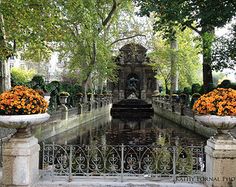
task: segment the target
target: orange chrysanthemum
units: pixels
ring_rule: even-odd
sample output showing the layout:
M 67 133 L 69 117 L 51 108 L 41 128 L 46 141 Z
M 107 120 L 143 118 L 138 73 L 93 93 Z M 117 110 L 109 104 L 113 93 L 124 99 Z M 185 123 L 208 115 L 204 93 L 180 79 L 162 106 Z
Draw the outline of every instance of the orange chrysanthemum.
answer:
M 5 92 L 0 95 L 0 115 L 17 115 L 32 114 L 45 113 L 48 106 L 48 104 L 46 100 L 36 91 L 30 88 L 28 88 L 24 86 L 16 86 L 10 90 Z
M 208 114 L 221 116 L 225 116 L 227 115 L 232 116 L 236 116 L 236 90 L 230 88 L 228 89 L 222 88 L 218 88 L 208 93 L 203 95 L 194 103 L 193 107 L 193 111 L 196 111 L 198 115 L 199 114 L 207 115 Z

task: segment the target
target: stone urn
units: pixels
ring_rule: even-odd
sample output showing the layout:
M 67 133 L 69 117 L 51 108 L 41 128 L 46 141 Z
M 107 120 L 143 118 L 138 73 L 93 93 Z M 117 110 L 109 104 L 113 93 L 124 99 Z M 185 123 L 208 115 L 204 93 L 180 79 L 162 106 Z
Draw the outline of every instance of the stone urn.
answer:
M 16 137 L 20 137 L 24 138 L 32 136 L 31 135 L 31 127 L 45 122 L 49 119 L 50 115 L 47 113 L 42 113 L 38 114 L 22 115 L 0 115 L 0 127 L 7 128 L 15 128 L 17 131 L 15 135 Z
M 68 97 L 71 95 L 67 92 L 63 92 L 65 91 L 59 93 L 59 98 L 60 104 L 65 105 L 67 103 Z
M 68 96 L 59 96 L 59 100 L 61 104 L 66 104 L 68 99 Z
M 81 104 L 83 101 L 83 95 L 80 91 L 77 95 L 78 100 Z
M 92 95 L 91 93 L 87 93 L 87 100 L 90 101 L 91 101 Z
M 179 100 L 179 96 L 176 94 L 172 94 L 171 97 L 172 102 L 176 102 L 176 104 Z
M 214 138 L 227 139 L 232 139 L 232 137 L 229 131 L 230 131 L 230 129 L 234 128 L 236 124 L 236 116 L 226 116 L 208 115 L 195 115 L 194 118 L 203 125 L 207 127 L 212 128 L 217 130 L 217 132 L 214 136 Z

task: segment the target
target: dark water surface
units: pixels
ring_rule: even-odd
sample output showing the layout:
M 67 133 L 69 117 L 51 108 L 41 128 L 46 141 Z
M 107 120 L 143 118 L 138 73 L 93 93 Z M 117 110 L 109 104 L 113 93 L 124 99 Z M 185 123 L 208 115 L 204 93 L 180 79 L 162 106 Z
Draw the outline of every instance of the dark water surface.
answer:
M 119 145 L 123 144 L 128 145 L 150 145 L 154 144 L 165 145 L 205 145 L 207 139 L 186 129 L 181 127 L 174 123 L 168 120 L 156 115 L 149 119 L 139 119 L 137 114 L 137 118 L 113 119 L 108 114 L 107 116 L 91 121 L 86 124 L 83 124 L 78 127 L 53 137 L 44 141 L 47 143 L 66 144 L 88 145 L 90 144 L 105 145 Z

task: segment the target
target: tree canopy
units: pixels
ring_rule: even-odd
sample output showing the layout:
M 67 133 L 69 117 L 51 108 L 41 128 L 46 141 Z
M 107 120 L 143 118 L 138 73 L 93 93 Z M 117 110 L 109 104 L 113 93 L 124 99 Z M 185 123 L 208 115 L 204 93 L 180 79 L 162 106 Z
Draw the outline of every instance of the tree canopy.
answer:
M 141 7 L 140 11 L 141 15 L 149 15 L 153 12 L 155 17 L 157 18 L 155 24 L 155 29 L 164 31 L 167 33 L 172 33 L 172 26 L 179 25 L 181 26 L 183 30 L 188 27 L 195 31 L 201 36 L 202 42 L 203 66 L 203 80 L 206 90 L 212 83 L 212 44 L 214 40 L 214 29 L 217 27 L 222 27 L 232 19 L 232 17 L 236 15 L 236 2 L 233 0 L 221 0 L 217 1 L 213 0 L 180 0 L 182 1 L 176 0 L 169 1 L 163 0 L 150 1 L 148 0 L 136 0 L 137 5 Z
M 164 41 L 158 34 L 154 40 L 154 51 L 149 54 L 152 64 L 153 69 L 157 72 L 157 79 L 161 81 L 164 86 L 165 84 L 166 90 L 169 90 L 170 85 L 171 67 L 171 54 L 176 53 L 177 60 L 176 63 L 176 68 L 178 76 L 178 81 L 177 79 L 179 89 L 183 89 L 185 87 L 190 87 L 194 83 L 199 83 L 200 80 L 198 74 L 201 70 L 200 66 L 201 66 L 198 54 L 199 54 L 199 50 L 198 43 L 195 39 L 195 37 L 193 33 L 190 29 L 186 29 L 184 32 L 180 32 L 180 31 L 176 33 L 176 37 L 178 44 L 178 50 L 173 51 L 169 45 L 169 42 L 165 39 Z
M 114 79 L 114 64 L 112 63 L 111 44 L 117 39 L 115 36 L 121 11 L 129 11 L 131 0 L 102 0 L 98 1 L 74 0 L 63 1 L 59 0 L 54 1 L 50 0 L 40 0 L 36 1 L 26 0 L 21 1 L 13 0 L 14 1 L 1 0 L 0 13 L 2 17 L 1 28 L 4 28 L 4 33 L 0 30 L 0 36 L 5 36 L 1 40 L 1 49 L 3 49 L 0 54 L 5 60 L 13 53 L 15 49 L 20 50 L 24 59 L 30 59 L 35 61 L 48 60 L 52 51 L 58 51 L 60 54 L 60 60 L 72 71 L 80 69 L 79 73 L 81 82 L 86 82 L 93 72 L 94 72 L 102 77 Z

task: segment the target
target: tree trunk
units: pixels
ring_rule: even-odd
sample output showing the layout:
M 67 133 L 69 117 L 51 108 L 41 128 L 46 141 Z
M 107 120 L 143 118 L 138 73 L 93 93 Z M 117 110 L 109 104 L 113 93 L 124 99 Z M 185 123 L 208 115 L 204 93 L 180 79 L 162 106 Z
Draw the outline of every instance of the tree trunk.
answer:
M 10 73 L 8 61 L 6 59 L 4 60 L 0 60 L 0 74 L 1 72 L 0 79 L 1 79 L 0 84 L 0 92 L 3 92 L 10 89 L 11 88 Z
M 4 19 L 2 14 L 0 14 L 0 80 L 0 92 L 2 92 L 10 89 L 11 88 L 10 73 L 10 68 L 7 60 L 10 53 L 8 52 L 6 42 L 6 35 L 4 27 Z M 1 6 L 1 2 L 0 0 L 0 4 Z
M 165 90 L 166 94 L 169 94 L 168 84 L 168 80 L 165 79 L 164 81 L 165 83 Z
M 177 90 L 178 82 L 177 78 L 178 80 L 177 73 L 177 53 L 176 55 L 177 47 L 177 41 L 175 37 L 174 37 L 170 40 L 171 54 L 171 72 L 170 77 L 171 83 L 170 94 L 172 94 L 176 92 Z
M 203 55 L 203 78 L 204 92 L 206 93 L 212 90 L 213 86 L 212 68 L 212 62 L 211 60 L 212 50 L 211 50 L 214 37 L 214 28 L 210 27 L 203 27 L 202 30 L 202 37 Z
M 86 80 L 82 82 L 82 87 L 84 90 L 84 102 L 87 102 L 88 99 L 87 98 L 88 82 L 88 79 L 86 79 Z

